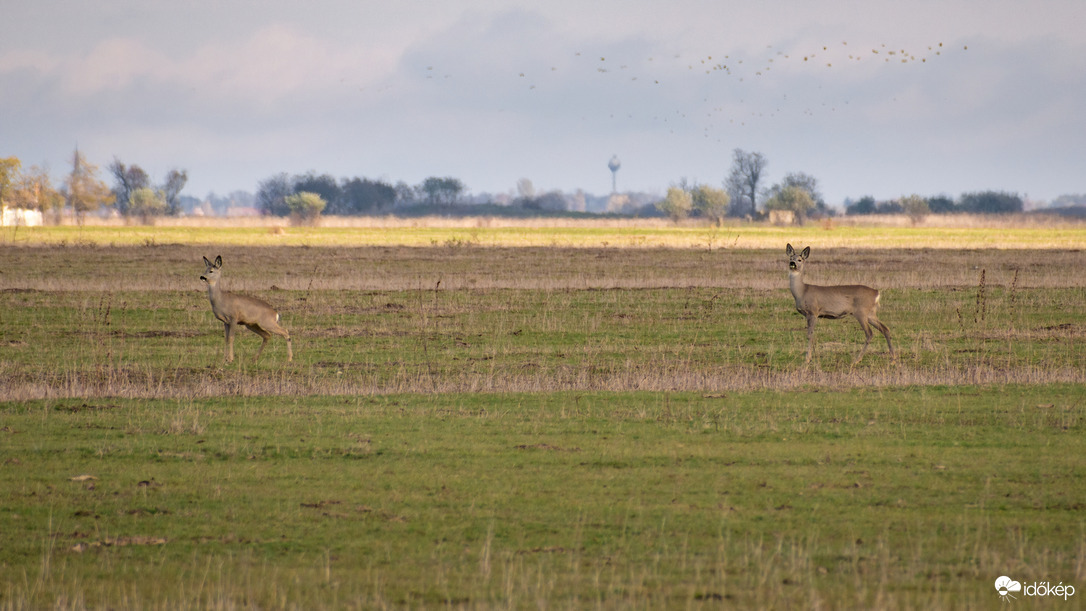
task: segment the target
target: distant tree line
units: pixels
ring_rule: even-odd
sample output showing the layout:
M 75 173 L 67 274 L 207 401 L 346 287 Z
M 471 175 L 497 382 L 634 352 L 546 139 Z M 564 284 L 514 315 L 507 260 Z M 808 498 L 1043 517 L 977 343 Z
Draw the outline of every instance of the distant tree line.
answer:
M 816 178 L 801 172 L 787 173 L 779 183 L 765 188 L 768 160 L 760 153 L 734 149 L 731 169 L 724 182 L 725 192 L 703 186 L 691 186 L 684 180 L 670 189 L 665 197 L 655 205 L 660 212 L 676 220 L 690 216 L 700 216 L 717 220 L 721 204 L 730 217 L 760 218 L 762 214 L 777 211 L 790 211 L 796 222 L 802 223 L 806 218 L 832 216 L 835 212 L 824 202 Z M 1000 214 L 1019 213 L 1024 210 L 1024 199 L 1017 194 L 998 191 L 981 191 L 962 194 L 957 200 L 943 195 L 925 198 L 918 195 L 911 195 L 891 200 L 877 201 L 871 196 L 846 201 L 845 213 L 849 215 L 876 214 L 906 214 L 916 221 L 929 214 L 965 213 L 978 214 Z M 1073 206 L 1086 199 L 1071 195 L 1056 200 L 1065 207 Z M 716 203 L 707 207 L 707 198 Z
M 1054 208 L 1062 208 L 1081 207 L 1086 206 L 1086 194 L 1065 194 L 1056 198 L 1049 203 L 1049 207 Z
M 178 215 L 181 211 L 181 192 L 187 181 L 187 171 L 174 169 L 169 171 L 161 184 L 153 184 L 148 174 L 137 165 L 126 165 L 117 158 L 108 168 L 114 179 L 113 189 L 100 179 L 98 166 L 88 162 L 83 154 L 76 148 L 71 158 L 71 170 L 60 187 L 55 187 L 46 171 L 36 166 L 23 170 L 17 157 L 0 159 L 0 202 L 13 204 L 17 207 L 41 210 L 46 217 L 58 222 L 63 211 L 67 208 L 81 223 L 87 214 L 112 205 L 120 215 L 148 222 L 154 217 L 164 215 Z
M 71 158 L 71 170 L 61 185 L 54 187 L 47 171 L 35 166 L 25 170 L 17 157 L 0 158 L 0 204 L 39 210 L 58 221 L 63 210 L 80 220 L 89 212 L 111 208 L 124 217 L 150 222 L 154 217 L 186 213 L 221 214 L 241 208 L 255 208 L 263 214 L 293 218 L 301 222 L 311 222 L 320 214 L 340 215 L 403 214 L 471 214 L 486 209 L 488 214 L 541 215 L 576 213 L 598 213 L 641 216 L 695 217 L 717 222 L 726 217 L 760 218 L 775 211 L 789 211 L 797 221 L 836 214 L 824 201 L 817 179 L 803 172 L 788 172 L 779 182 L 768 186 L 768 159 L 761 153 L 735 149 L 721 189 L 681 179 L 663 198 L 653 193 L 614 193 L 603 197 L 586 194 L 582 189 L 569 194 L 554 190 L 538 192 L 528 178 L 518 180 L 515 192 L 470 194 L 459 178 L 431 176 L 417 185 L 358 177 L 340 179 L 313 171 L 294 175 L 279 173 L 259 182 L 256 195 L 240 190 L 223 197 L 211 193 L 203 200 L 180 195 L 188 180 L 187 171 L 172 168 L 158 184 L 138 164 L 128 164 L 115 157 L 107 169 L 114 182 L 111 188 L 98 178 L 98 169 L 76 149 Z M 845 215 L 905 214 L 919 221 L 924 215 L 953 213 L 1002 214 L 1023 212 L 1026 203 L 1018 194 L 999 191 L 980 191 L 963 194 L 955 199 L 945 195 L 926 197 L 914 195 L 882 201 L 870 196 L 845 200 Z M 1086 206 L 1086 195 L 1069 194 L 1052 201 L 1049 209 L 1076 214 Z
M 390 213 L 394 208 L 423 203 L 432 206 L 451 206 L 457 204 L 466 187 L 460 180 L 448 177 L 431 177 L 412 187 L 403 182 L 393 185 L 383 181 L 357 177 L 339 180 L 328 174 L 319 174 L 312 172 L 291 176 L 286 173 L 280 173 L 259 182 L 255 199 L 257 207 L 265 214 L 276 216 L 288 216 L 293 213 L 287 201 L 293 195 L 308 193 L 316 194 L 327 204 L 323 213 L 342 216 Z
M 850 215 L 873 214 L 908 214 L 912 216 L 923 214 L 971 213 L 976 214 L 1005 214 L 1022 212 L 1024 208 L 1024 200 L 1017 194 L 998 191 L 983 191 L 963 194 L 956 201 L 948 196 L 942 195 L 925 198 L 916 195 L 892 200 L 876 201 L 872 196 L 865 196 L 855 201 L 846 200 L 845 214 Z

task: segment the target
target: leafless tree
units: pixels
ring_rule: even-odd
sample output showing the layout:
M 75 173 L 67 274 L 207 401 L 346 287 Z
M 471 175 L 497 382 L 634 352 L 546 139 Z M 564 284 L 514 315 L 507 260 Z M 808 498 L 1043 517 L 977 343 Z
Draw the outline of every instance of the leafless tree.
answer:
M 181 206 L 179 198 L 181 192 L 187 182 L 187 171 L 183 170 L 171 169 L 167 175 L 166 181 L 161 190 L 164 196 L 166 204 L 166 212 L 170 215 L 177 215 L 180 211 Z
M 768 162 L 762 154 L 757 152 L 749 153 L 737 148 L 733 153 L 733 163 L 731 171 L 725 183 L 726 188 L 731 196 L 736 210 L 755 216 L 757 212 L 757 201 L 761 182 Z
M 132 196 L 138 190 L 151 187 L 149 175 L 137 164 L 127 165 L 115 157 L 113 161 L 108 168 L 114 179 L 115 185 L 113 189 L 117 209 L 120 214 L 127 216 Z

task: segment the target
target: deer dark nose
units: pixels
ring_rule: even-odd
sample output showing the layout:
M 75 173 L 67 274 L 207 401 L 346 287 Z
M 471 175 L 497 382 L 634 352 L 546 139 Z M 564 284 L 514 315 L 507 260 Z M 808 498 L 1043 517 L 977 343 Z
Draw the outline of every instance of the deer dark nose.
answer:
M 790 269 L 796 269 L 796 264 L 794 261 L 790 261 L 789 266 Z

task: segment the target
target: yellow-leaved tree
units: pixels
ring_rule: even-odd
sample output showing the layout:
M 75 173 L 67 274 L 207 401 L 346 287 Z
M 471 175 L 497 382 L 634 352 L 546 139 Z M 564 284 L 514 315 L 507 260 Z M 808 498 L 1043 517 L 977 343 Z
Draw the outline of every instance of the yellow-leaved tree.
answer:
M 65 182 L 64 191 L 68 206 L 70 206 L 79 224 L 83 224 L 87 212 L 96 210 L 102 206 L 111 204 L 114 200 L 114 195 L 108 186 L 97 177 L 98 167 L 89 163 L 77 148 L 72 155 L 72 170 Z

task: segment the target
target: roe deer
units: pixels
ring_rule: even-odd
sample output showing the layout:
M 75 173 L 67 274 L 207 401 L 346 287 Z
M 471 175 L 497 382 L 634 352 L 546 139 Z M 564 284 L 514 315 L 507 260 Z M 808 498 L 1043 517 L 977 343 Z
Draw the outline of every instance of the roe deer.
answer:
M 873 336 L 872 326 L 878 329 L 886 338 L 891 358 L 895 358 L 889 330 L 876 316 L 880 294 L 878 290 L 862 285 L 819 286 L 806 284 L 803 279 L 803 266 L 810 253 L 810 247 L 806 247 L 801 253 L 797 253 L 789 243 L 786 249 L 789 260 L 789 285 L 795 300 L 797 310 L 806 317 L 807 323 L 808 347 L 806 357 L 806 364 L 811 362 L 814 343 L 814 328 L 818 318 L 836 319 L 852 314 L 859 322 L 866 336 L 866 341 L 860 353 L 851 364 L 856 365 L 863 357 Z
M 233 341 L 238 325 L 242 325 L 261 336 L 263 341 L 254 358 L 254 363 L 258 360 L 272 333 L 286 338 L 287 348 L 287 361 L 292 361 L 292 350 L 291 339 L 288 331 L 279 324 L 279 315 L 273 307 L 264 301 L 253 297 L 223 291 L 219 285 L 221 277 L 222 258 L 218 255 L 213 263 L 204 257 L 206 272 L 199 278 L 207 284 L 208 296 L 215 317 L 224 323 L 225 331 L 225 359 L 228 363 L 233 361 Z

